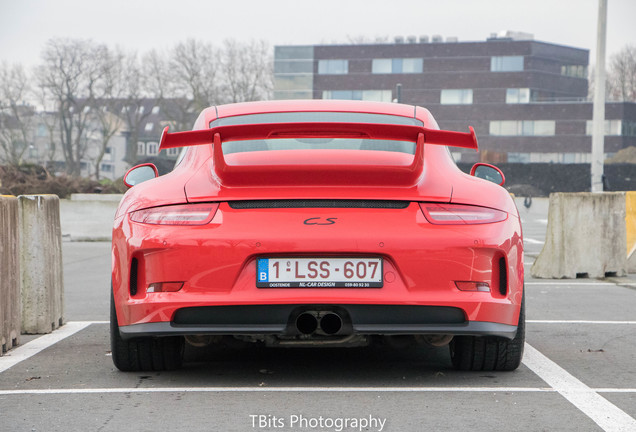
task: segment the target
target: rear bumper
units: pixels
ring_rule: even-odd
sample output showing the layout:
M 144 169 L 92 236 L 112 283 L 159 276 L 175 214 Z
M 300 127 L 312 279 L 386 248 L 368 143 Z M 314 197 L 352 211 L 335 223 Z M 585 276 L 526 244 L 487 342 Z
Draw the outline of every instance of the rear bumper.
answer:
M 148 225 L 132 222 L 126 217 L 118 219 L 113 234 L 113 289 L 119 324 L 123 336 L 198 334 L 284 334 L 295 309 L 307 305 L 328 305 L 345 308 L 351 317 L 351 334 L 473 334 L 514 336 L 518 321 L 523 288 L 523 248 L 519 220 L 512 215 L 504 222 L 479 225 L 431 225 L 425 218 L 418 204 L 412 201 L 406 208 L 392 209 L 370 208 L 273 208 L 243 210 L 221 203 L 213 220 L 208 225 L 191 227 Z M 383 261 L 383 288 L 259 288 L 256 283 L 257 269 L 256 261 L 260 257 L 381 257 Z M 460 291 L 456 281 L 486 282 L 491 288 L 490 292 Z M 183 282 L 183 287 L 177 292 L 148 292 L 149 285 L 162 282 Z M 432 320 L 427 310 L 453 310 L 461 312 L 461 319 Z M 306 225 L 307 218 L 338 221 L 327 225 Z M 204 320 L 183 321 L 185 315 L 199 316 L 197 311 L 208 310 Z M 429 319 L 411 319 L 407 310 L 418 310 L 417 316 Z
M 285 336 L 294 336 L 298 334 L 295 324 L 298 315 L 308 311 L 320 311 L 339 314 L 343 321 L 343 334 L 411 335 L 416 334 L 432 334 L 498 336 L 510 339 L 514 338 L 518 327 L 505 324 L 489 322 L 466 321 L 463 311 L 459 308 L 449 307 L 398 305 L 367 305 L 359 304 L 337 305 L 305 305 L 283 304 L 281 305 L 249 305 L 190 307 L 177 310 L 171 322 L 143 323 L 119 327 L 122 337 L 126 339 L 149 336 L 198 335 L 206 334 L 215 335 L 248 335 L 265 334 Z

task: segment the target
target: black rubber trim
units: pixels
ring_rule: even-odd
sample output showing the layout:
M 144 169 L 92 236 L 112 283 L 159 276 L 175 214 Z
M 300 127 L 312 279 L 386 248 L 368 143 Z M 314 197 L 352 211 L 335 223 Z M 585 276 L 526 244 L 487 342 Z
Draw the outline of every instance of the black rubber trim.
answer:
M 129 287 L 131 296 L 135 296 L 138 291 L 138 261 L 136 258 L 132 258 L 130 270 L 130 274 Z
M 379 200 L 338 200 L 316 199 L 314 200 L 251 200 L 231 201 L 227 202 L 232 209 L 265 209 L 288 208 L 360 208 L 383 209 L 405 209 L 411 204 L 407 201 Z
M 177 310 L 172 321 L 173 326 L 190 325 L 265 325 L 286 324 L 291 316 L 298 310 L 316 310 L 345 309 L 354 325 L 382 325 L 387 326 L 398 325 L 465 324 L 465 314 L 461 309 L 452 307 L 432 306 L 388 305 L 362 305 L 358 304 L 344 305 L 306 305 L 278 304 L 276 305 L 247 305 L 225 306 L 209 306 L 182 308 Z
M 354 334 L 401 335 L 430 334 L 445 334 L 459 336 L 495 336 L 512 340 L 517 332 L 517 327 L 498 323 L 473 321 L 460 325 L 368 325 L 354 326 Z M 218 335 L 245 335 L 268 334 L 280 335 L 285 334 L 285 325 L 277 325 L 245 326 L 235 325 L 175 326 L 168 322 L 158 322 L 123 326 L 119 328 L 122 338 L 126 340 L 135 338 L 152 336 L 199 335 L 207 334 Z
M 205 325 L 230 326 L 239 324 L 246 326 L 269 326 L 278 324 L 284 326 L 288 323 L 288 318 L 295 305 L 278 305 L 249 305 L 227 306 L 210 306 L 182 308 L 177 310 L 171 323 L 176 326 L 185 325 Z
M 508 273 L 507 269 L 506 260 L 503 256 L 499 260 L 499 275 L 500 273 L 499 282 L 499 292 L 502 296 L 506 296 L 508 291 Z
M 497 336 L 513 339 L 516 333 L 516 326 L 489 322 L 467 322 L 463 310 L 452 307 L 399 305 L 362 305 L 356 304 L 334 305 L 258 305 L 210 306 L 178 309 L 172 322 L 148 323 L 120 327 L 122 338 L 198 334 L 292 334 L 296 316 L 305 311 L 332 311 L 342 317 L 346 327 L 352 334 L 439 334 L 462 335 L 486 335 Z

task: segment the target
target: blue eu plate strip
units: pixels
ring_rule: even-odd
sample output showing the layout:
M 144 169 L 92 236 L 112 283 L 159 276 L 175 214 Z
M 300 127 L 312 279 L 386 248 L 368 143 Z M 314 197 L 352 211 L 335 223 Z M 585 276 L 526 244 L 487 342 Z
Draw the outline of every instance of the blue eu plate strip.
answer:
M 258 259 L 258 282 L 266 282 L 270 281 L 268 279 L 269 259 Z

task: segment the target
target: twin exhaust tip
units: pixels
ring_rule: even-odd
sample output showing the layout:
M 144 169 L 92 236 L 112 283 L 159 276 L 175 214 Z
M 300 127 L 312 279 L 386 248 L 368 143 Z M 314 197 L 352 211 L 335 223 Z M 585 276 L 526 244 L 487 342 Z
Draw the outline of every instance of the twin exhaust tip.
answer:
M 326 335 L 335 335 L 341 330 L 343 323 L 341 317 L 335 313 L 329 312 L 323 315 L 320 315 L 315 312 L 304 312 L 299 315 L 296 320 L 296 327 L 301 334 L 309 335 L 313 334 L 319 330 Z

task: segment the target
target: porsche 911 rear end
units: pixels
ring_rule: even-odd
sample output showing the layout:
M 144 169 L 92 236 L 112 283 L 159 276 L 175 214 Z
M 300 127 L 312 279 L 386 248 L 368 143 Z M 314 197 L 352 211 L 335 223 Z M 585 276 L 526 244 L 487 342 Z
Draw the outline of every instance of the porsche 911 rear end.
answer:
M 186 156 L 172 173 L 134 186 L 122 200 L 113 231 L 113 300 L 111 310 L 111 338 L 115 365 L 122 370 L 162 370 L 180 366 L 184 340 L 198 345 L 226 337 L 273 346 L 363 346 L 375 340 L 403 336 L 434 345 L 449 345 L 454 366 L 469 370 L 515 370 L 521 359 L 524 335 L 522 238 L 518 215 L 509 195 L 498 185 L 461 173 L 453 164 L 445 144 L 476 148 L 474 134 L 439 131 L 427 111 L 394 104 L 304 103 L 241 104 L 204 111 L 192 132 L 163 135 L 161 148 L 190 146 Z

